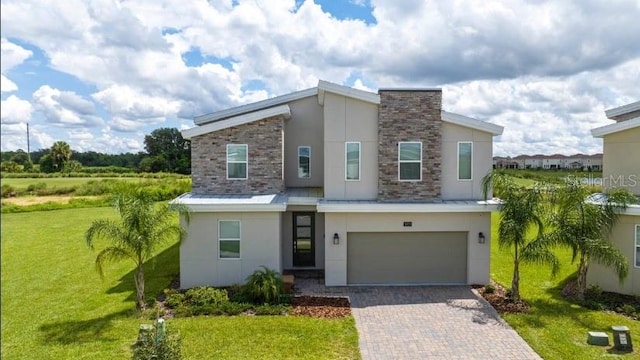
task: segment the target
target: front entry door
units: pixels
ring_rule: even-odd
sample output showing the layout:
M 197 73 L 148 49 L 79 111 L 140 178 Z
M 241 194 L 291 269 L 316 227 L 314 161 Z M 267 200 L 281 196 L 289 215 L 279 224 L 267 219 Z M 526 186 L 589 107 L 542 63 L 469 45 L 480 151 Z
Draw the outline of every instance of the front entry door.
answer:
M 315 213 L 311 212 L 293 212 L 293 267 L 315 267 L 315 243 L 314 239 L 315 229 Z

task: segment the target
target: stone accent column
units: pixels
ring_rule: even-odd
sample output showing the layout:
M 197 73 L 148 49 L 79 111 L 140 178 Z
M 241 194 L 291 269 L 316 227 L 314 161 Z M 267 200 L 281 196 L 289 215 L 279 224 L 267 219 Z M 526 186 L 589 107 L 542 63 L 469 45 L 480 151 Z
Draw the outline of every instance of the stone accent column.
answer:
M 276 116 L 217 131 L 192 138 L 192 193 L 197 195 L 236 194 L 259 195 L 278 193 L 284 191 L 283 166 L 283 140 L 284 120 L 283 116 Z M 248 144 L 248 180 L 227 180 L 226 175 L 226 144 Z
M 379 166 L 378 197 L 379 201 L 428 201 L 439 200 L 441 195 L 441 104 L 442 90 L 426 90 L 380 89 L 379 94 L 381 99 L 378 123 L 379 144 L 378 151 Z M 398 170 L 398 143 L 403 141 L 417 141 L 422 142 L 422 181 L 399 181 Z

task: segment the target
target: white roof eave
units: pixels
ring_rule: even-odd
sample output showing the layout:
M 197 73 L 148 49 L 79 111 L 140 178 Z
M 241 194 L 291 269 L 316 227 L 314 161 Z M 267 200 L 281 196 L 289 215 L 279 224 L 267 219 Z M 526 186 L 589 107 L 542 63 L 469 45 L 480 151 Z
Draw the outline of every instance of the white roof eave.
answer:
M 482 121 L 465 116 L 449 112 L 442 110 L 441 115 L 442 121 L 470 128 L 481 131 L 490 133 L 496 136 L 502 134 L 504 129 L 502 126 L 483 121 Z
M 597 137 L 603 137 L 603 136 L 635 128 L 640 126 L 640 116 L 635 118 L 624 121 L 615 123 L 592 129 L 591 132 L 592 136 Z
M 320 79 L 317 87 L 318 91 L 318 103 L 323 106 L 324 100 L 325 92 L 328 92 L 340 95 L 375 104 L 380 104 L 380 97 L 378 94 L 345 86 L 340 85 L 322 80 Z
M 492 200 L 487 201 L 483 201 L 455 203 L 431 203 L 427 204 L 421 203 L 344 203 L 319 203 L 317 207 L 317 212 L 342 212 L 365 213 L 449 213 L 472 212 L 489 212 L 498 210 L 499 202 Z
M 237 116 L 222 120 L 201 125 L 181 131 L 183 138 L 190 139 L 193 137 L 220 130 L 240 125 L 275 116 L 282 115 L 286 118 L 291 117 L 291 111 L 288 105 L 281 105 L 274 107 L 265 109 Z
M 632 112 L 640 110 L 640 101 L 638 101 L 618 107 L 606 110 L 605 109 L 605 114 L 607 118 L 614 119 L 619 116 Z

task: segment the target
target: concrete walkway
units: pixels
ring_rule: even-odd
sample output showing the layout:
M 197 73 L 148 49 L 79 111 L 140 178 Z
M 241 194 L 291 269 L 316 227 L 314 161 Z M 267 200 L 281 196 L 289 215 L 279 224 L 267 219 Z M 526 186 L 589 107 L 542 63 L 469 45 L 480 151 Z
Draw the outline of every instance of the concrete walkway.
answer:
M 354 287 L 324 287 L 319 279 L 296 279 L 296 288 L 298 293 L 328 296 L 349 296 L 359 336 L 360 351 L 363 359 L 519 359 L 541 359 L 515 331 L 501 319 L 494 309 L 468 286 Z

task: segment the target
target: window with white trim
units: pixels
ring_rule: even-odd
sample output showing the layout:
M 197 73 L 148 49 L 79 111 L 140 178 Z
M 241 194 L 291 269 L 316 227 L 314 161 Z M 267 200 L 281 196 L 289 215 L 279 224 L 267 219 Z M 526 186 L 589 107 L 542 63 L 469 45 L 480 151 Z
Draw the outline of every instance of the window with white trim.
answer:
M 219 220 L 218 225 L 219 259 L 236 259 L 240 258 L 240 241 L 241 237 L 240 232 L 240 220 Z
M 248 178 L 248 145 L 244 144 L 227 144 L 227 179 L 235 179 L 244 180 Z
M 635 267 L 636 267 L 640 268 L 640 224 L 637 224 L 635 227 Z
M 345 180 L 350 181 L 360 181 L 361 161 L 361 146 L 360 142 L 345 142 Z
M 458 180 L 472 180 L 472 170 L 473 148 L 473 143 L 468 141 L 462 141 L 458 143 L 458 174 L 457 176 Z
M 311 146 L 298 146 L 298 178 L 310 178 L 310 166 Z
M 422 180 L 422 142 L 400 142 L 398 145 L 398 157 L 399 161 L 398 166 L 399 167 L 398 174 L 400 181 L 418 181 Z

